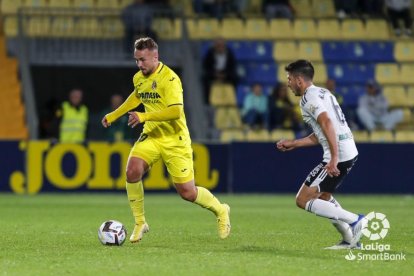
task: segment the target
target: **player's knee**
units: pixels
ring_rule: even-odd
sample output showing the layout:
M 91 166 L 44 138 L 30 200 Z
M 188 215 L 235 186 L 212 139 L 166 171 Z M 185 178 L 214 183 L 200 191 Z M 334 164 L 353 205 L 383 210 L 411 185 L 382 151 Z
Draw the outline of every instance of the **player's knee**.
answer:
M 137 182 L 141 180 L 143 175 L 143 170 L 137 167 L 128 166 L 126 172 L 126 176 L 127 182 L 128 182 L 132 183 Z
M 180 194 L 181 198 L 187 201 L 194 202 L 196 200 L 197 194 L 195 189 L 190 189 L 186 190 L 180 191 Z
M 306 203 L 307 202 L 305 198 L 302 196 L 297 196 L 296 199 L 296 203 L 297 207 L 304 209 L 305 209 Z

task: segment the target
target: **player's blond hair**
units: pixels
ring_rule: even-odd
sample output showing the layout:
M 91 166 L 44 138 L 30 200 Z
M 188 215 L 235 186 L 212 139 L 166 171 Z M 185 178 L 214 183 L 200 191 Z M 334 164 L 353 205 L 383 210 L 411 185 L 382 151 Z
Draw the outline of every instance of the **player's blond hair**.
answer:
M 152 38 L 148 37 L 142 37 L 144 38 L 140 38 L 135 41 L 134 46 L 136 50 L 142 50 L 147 49 L 152 51 L 153 50 L 158 50 L 158 46 L 157 44 Z

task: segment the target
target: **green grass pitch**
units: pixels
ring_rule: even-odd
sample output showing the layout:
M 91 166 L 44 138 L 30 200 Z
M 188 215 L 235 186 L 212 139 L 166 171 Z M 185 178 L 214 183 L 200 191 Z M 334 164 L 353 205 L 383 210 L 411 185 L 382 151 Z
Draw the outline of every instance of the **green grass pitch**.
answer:
M 390 196 L 340 195 L 336 197 L 343 206 L 351 211 L 367 213 L 373 211 L 386 214 L 391 226 L 387 236 L 381 243 L 391 244 L 390 253 L 405 253 L 406 261 L 357 260 L 349 261 L 344 258 L 349 250 L 329 251 L 322 248 L 335 244 L 340 236 L 327 220 L 301 210 L 295 206 L 293 195 L 218 195 L 219 199 L 231 205 L 232 235 L 226 240 L 220 240 L 217 234 L 215 217 L 208 211 L 180 199 L 178 195 L 146 195 L 146 217 L 151 230 L 139 244 L 130 244 L 128 239 L 122 247 L 102 246 L 97 237 L 97 229 L 104 220 L 113 219 L 123 222 L 129 232 L 133 229 L 133 221 L 125 194 L 52 194 L 32 196 L 19 196 L 0 193 L 0 225 L 2 233 L 0 240 L 0 275 L 285 275 L 411 275 L 414 267 L 414 198 L 410 196 Z

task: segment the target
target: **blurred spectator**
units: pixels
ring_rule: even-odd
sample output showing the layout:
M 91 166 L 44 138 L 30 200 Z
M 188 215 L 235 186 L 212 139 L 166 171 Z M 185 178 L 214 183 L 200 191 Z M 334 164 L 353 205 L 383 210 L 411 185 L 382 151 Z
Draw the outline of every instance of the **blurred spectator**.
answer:
M 359 3 L 362 13 L 363 13 L 370 16 L 377 17 L 384 17 L 384 0 L 365 0 L 363 1 L 359 1 Z
M 104 135 L 105 140 L 113 142 L 116 141 L 128 140 L 133 139 L 133 133 L 134 129 L 128 127 L 128 116 L 122 116 L 115 122 L 113 122 L 109 128 L 104 128 Z M 102 111 L 102 117 L 107 114 L 115 110 L 123 103 L 124 99 L 120 94 L 114 94 L 110 100 L 110 107 L 109 107 Z
M 263 0 L 262 4 L 262 8 L 263 12 L 268 20 L 272 19 L 273 18 L 286 18 L 292 20 L 293 20 L 293 16 L 294 10 L 289 1 L 290 0 Z
M 400 36 L 404 32 L 405 35 L 410 36 L 412 35 L 412 29 L 411 4 L 411 0 L 386 0 L 386 4 L 388 16 L 394 30 L 395 35 Z M 402 33 L 399 23 L 400 19 L 404 21 L 404 29 Z
M 205 103 L 208 104 L 211 84 L 216 81 L 222 82 L 229 83 L 235 86 L 237 85 L 238 78 L 237 77 L 237 65 L 234 53 L 226 44 L 225 39 L 219 38 L 214 41 L 213 46 L 209 48 L 203 60 L 203 88 Z
M 274 88 L 271 95 L 269 97 L 269 106 L 270 120 L 269 118 L 271 128 L 282 128 L 291 129 L 295 131 L 299 131 L 303 128 L 300 110 L 298 105 L 293 104 L 290 99 L 288 95 L 288 90 L 286 84 L 282 83 L 278 83 Z
M 259 84 L 254 84 L 251 91 L 246 97 L 243 104 L 242 111 L 242 117 L 244 122 L 251 127 L 254 127 L 258 125 L 268 128 L 269 124 L 268 115 L 269 114 L 268 109 L 268 99 L 266 95 L 264 95 L 262 86 Z
M 133 49 L 134 41 L 140 37 L 145 37 L 149 36 L 157 40 L 157 35 L 152 29 L 153 10 L 149 4 L 146 4 L 144 0 L 134 0 L 134 2 L 124 8 L 121 17 L 124 25 L 125 31 L 125 52 L 130 53 Z
M 366 83 L 366 94 L 362 95 L 359 99 L 358 107 L 357 112 L 359 119 L 366 129 L 370 131 L 375 130 L 378 126 L 382 127 L 387 130 L 393 130 L 396 124 L 402 121 L 403 117 L 403 111 L 400 109 L 388 111 L 388 101 L 382 93 L 381 87 L 374 81 L 371 80 Z
M 69 94 L 69 101 L 63 102 L 61 108 L 56 113 L 57 118 L 60 119 L 60 133 L 59 138 L 60 142 L 79 143 L 83 142 L 85 140 L 89 116 L 88 113 L 88 108 L 82 103 L 83 95 L 83 91 L 79 89 L 72 89 Z
M 230 0 L 193 0 L 193 7 L 194 11 L 198 14 L 207 14 L 208 16 L 216 18 L 221 20 L 224 16 L 227 13 L 232 11 L 232 1 Z
M 335 0 L 334 3 L 338 18 L 342 19 L 348 16 L 349 15 L 356 15 L 358 11 L 359 7 L 358 4 L 358 0 Z

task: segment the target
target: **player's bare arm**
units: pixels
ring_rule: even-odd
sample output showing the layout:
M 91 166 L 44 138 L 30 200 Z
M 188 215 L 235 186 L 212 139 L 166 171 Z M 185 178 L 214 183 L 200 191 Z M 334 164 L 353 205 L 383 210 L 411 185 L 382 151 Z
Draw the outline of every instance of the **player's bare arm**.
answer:
M 303 147 L 316 145 L 319 144 L 318 140 L 314 133 L 313 133 L 308 136 L 300 139 L 296 139 L 292 140 L 284 139 L 280 140 L 276 145 L 278 150 L 283 151 L 289 151 L 299 147 Z
M 104 116 L 101 122 L 104 127 L 106 128 L 110 126 L 111 125 L 107 120 L 106 116 Z
M 332 176 L 337 176 L 341 173 L 337 167 L 338 161 L 338 147 L 337 143 L 336 134 L 331 121 L 327 113 L 328 112 L 323 112 L 318 116 L 317 121 L 321 127 L 324 134 L 328 142 L 331 154 L 331 158 L 329 162 L 326 164 L 324 168 L 325 168 L 329 176 L 334 177 Z

